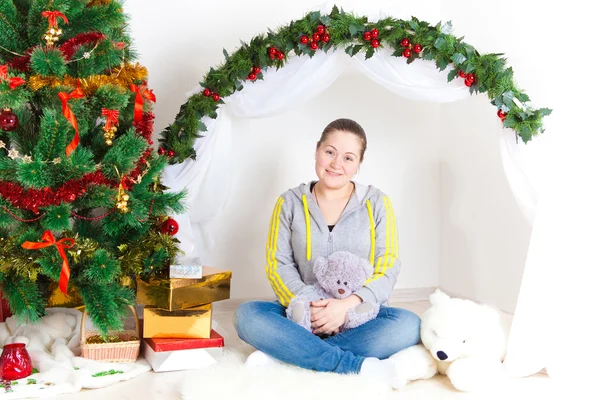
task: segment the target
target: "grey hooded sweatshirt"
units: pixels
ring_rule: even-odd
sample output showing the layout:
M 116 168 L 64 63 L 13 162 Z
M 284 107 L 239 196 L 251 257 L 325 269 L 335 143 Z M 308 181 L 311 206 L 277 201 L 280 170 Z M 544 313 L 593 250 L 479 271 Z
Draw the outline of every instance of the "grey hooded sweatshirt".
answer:
M 317 282 L 313 270 L 313 262 L 320 256 L 327 256 L 336 251 L 347 251 L 367 260 L 373 265 L 373 275 L 356 294 L 366 302 L 381 304 L 386 303 L 395 285 L 399 271 L 396 219 L 389 198 L 376 188 L 355 183 L 355 190 L 343 212 L 331 232 L 310 190 L 311 182 L 289 190 L 278 198 L 272 215 L 266 250 L 266 273 L 279 302 L 286 307 L 294 296 L 307 297 L 310 301 L 319 299 L 317 292 L 311 285 Z

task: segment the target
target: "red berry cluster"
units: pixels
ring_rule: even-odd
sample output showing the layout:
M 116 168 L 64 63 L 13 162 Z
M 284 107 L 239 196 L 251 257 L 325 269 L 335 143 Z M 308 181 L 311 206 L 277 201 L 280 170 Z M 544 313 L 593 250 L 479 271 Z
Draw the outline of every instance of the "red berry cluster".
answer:
M 502 109 L 499 109 L 497 113 L 497 115 L 502 121 L 503 122 L 505 121 L 507 113 L 503 112 Z
M 465 79 L 465 85 L 469 87 L 475 82 L 475 78 L 474 74 L 470 73 L 468 73 L 468 74 L 461 70 L 459 70 L 458 74 L 460 77 Z
M 369 31 L 364 32 L 363 34 L 363 38 L 365 41 L 370 42 L 370 43 L 373 48 L 376 48 L 380 46 L 379 35 L 379 31 L 375 28 L 374 28 Z
M 324 43 L 328 43 L 331 39 L 330 35 L 327 33 L 327 29 L 324 25 L 319 25 L 313 33 L 311 37 L 306 35 L 302 35 L 299 40 L 300 44 L 307 45 L 313 50 L 318 50 L 320 42 Z
M 269 47 L 267 51 L 268 51 L 269 58 L 272 60 L 275 60 L 275 58 L 282 60 L 285 58 L 285 54 L 275 47 Z
M 262 71 L 260 67 L 252 67 L 250 72 L 247 77 L 248 80 L 252 80 L 252 81 L 256 80 L 257 77 L 260 72 Z
M 219 102 L 220 98 L 219 94 L 215 92 L 216 93 L 211 92 L 211 90 L 207 88 L 206 87 L 203 91 L 203 95 L 207 97 L 211 97 L 212 95 L 213 100 L 217 102 L 218 100 Z
M 168 151 L 163 148 L 159 148 L 157 152 L 158 152 L 159 155 L 165 155 L 169 158 L 172 158 L 175 154 L 173 150 L 168 150 Z
M 412 51 L 413 51 L 417 54 L 421 52 L 423 47 L 419 44 L 411 44 L 409 38 L 405 38 L 401 40 L 400 45 L 405 48 L 403 52 L 403 56 L 407 58 L 408 58 L 412 55 Z

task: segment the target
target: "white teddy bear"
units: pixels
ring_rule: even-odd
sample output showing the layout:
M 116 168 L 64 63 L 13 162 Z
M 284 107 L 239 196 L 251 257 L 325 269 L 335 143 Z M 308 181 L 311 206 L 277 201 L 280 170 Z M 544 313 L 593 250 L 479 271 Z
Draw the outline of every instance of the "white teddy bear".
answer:
M 421 317 L 421 344 L 407 348 L 389 357 L 395 360 L 400 379 L 404 382 L 420 379 L 429 379 L 438 373 L 447 375 L 455 389 L 462 391 L 475 391 L 497 380 L 503 376 L 502 362 L 506 351 L 506 335 L 501 323 L 500 314 L 491 307 L 468 300 L 452 298 L 438 289 L 430 297 L 431 306 Z

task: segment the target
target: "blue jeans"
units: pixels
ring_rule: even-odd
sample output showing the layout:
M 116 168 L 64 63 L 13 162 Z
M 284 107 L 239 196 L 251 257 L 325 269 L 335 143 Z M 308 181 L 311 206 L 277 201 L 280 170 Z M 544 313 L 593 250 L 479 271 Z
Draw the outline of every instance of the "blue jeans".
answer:
M 311 333 L 286 317 L 285 308 L 277 302 L 252 301 L 241 304 L 236 311 L 234 318 L 234 325 L 239 336 L 244 342 L 281 361 L 304 368 L 318 371 L 342 373 L 358 373 L 366 357 L 386 358 L 405 348 L 418 344 L 420 340 L 420 318 L 412 312 L 404 309 L 382 306 L 376 318 L 358 327 L 344 331 L 336 335 L 322 338 Z

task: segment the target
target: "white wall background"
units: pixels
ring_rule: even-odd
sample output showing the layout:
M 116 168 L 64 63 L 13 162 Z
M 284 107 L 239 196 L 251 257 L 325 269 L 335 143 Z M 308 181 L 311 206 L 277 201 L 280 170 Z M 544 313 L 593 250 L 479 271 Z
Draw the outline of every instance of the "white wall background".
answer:
M 455 294 L 490 303 L 512 313 L 516 302 L 531 229 L 521 214 L 507 184 L 500 161 L 498 136 L 512 133 L 502 130 L 494 109 L 483 95 L 445 106 L 411 102 L 394 95 L 350 70 L 319 98 L 275 118 L 235 121 L 234 153 L 239 172 L 235 196 L 214 226 L 217 243 L 214 266 L 234 270 L 232 298 L 273 298 L 264 274 L 264 248 L 271 211 L 277 196 L 288 188 L 314 178 L 313 159 L 314 146 L 324 126 L 331 120 L 343 116 L 358 120 L 367 131 L 369 143 L 365 161 L 357 181 L 375 185 L 390 195 L 397 215 L 402 267 L 397 288 L 442 287 Z M 149 69 L 149 83 L 157 95 L 155 129 L 160 132 L 174 117 L 180 106 L 209 69 L 223 62 L 222 48 L 234 52 L 241 39 L 246 41 L 269 28 L 274 29 L 322 6 L 320 1 L 277 1 L 273 0 L 201 2 L 193 0 L 127 0 L 124 10 L 131 16 L 131 33 L 140 56 L 139 61 Z M 573 76 L 558 77 L 567 70 L 555 62 L 563 50 L 555 46 L 558 39 L 550 34 L 566 10 L 543 2 L 506 1 L 501 3 L 469 0 L 451 4 L 441 1 L 378 1 L 376 6 L 398 18 L 408 18 L 413 15 L 432 24 L 452 19 L 457 37 L 462 35 L 482 53 L 504 52 L 515 69 L 517 80 L 537 104 L 558 110 L 571 101 L 555 91 L 555 86 L 573 82 Z M 338 0 L 338 6 L 366 15 L 369 4 Z M 539 6 L 546 10 L 545 19 L 539 16 Z

